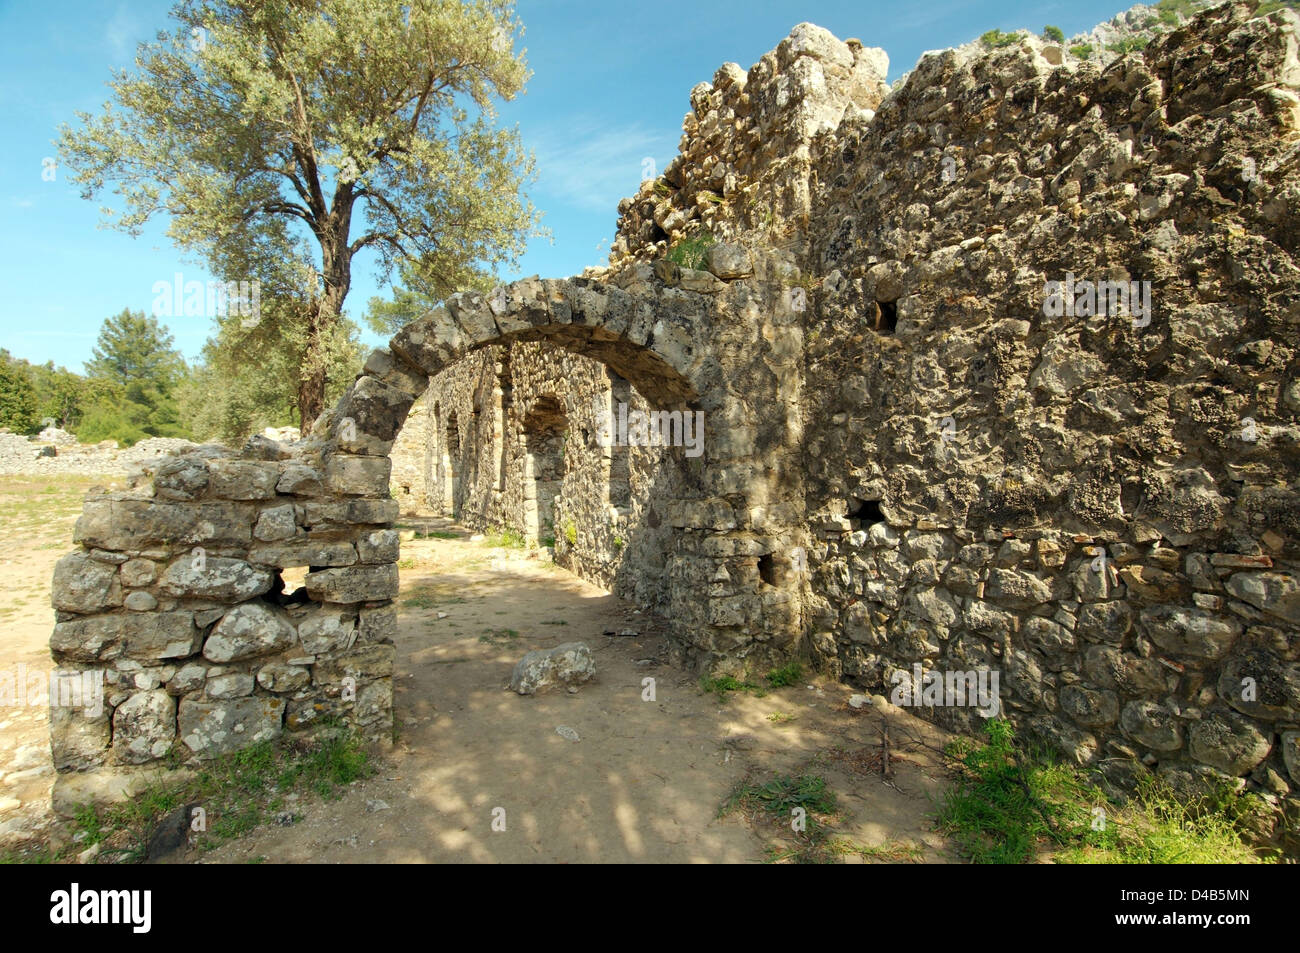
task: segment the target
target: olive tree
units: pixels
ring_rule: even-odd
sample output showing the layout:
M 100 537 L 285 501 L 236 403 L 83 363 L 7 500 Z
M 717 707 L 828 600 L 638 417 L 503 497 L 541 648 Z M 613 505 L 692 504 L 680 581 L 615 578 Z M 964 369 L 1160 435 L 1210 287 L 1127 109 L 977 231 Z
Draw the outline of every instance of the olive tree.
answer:
M 169 238 L 219 271 L 221 278 L 281 281 L 284 273 L 310 274 L 310 287 L 295 289 L 306 348 L 298 384 L 299 415 L 305 429 L 323 409 L 328 367 L 320 355 L 340 323 L 357 255 L 369 251 L 381 281 L 399 267 L 406 282 L 434 300 L 517 259 L 538 218 L 520 190 L 533 176 L 533 159 L 521 146 L 517 129 L 498 127 L 493 104 L 519 94 L 529 74 L 514 39 L 521 29 L 508 0 L 184 0 L 173 9 L 174 28 L 139 48 L 133 70 L 122 70 L 109 81 L 113 96 L 98 115 L 79 113 L 80 127 L 60 129 L 60 154 L 87 199 L 112 189 L 122 208 L 104 210 L 107 222 L 134 235 L 155 215 L 166 219 Z

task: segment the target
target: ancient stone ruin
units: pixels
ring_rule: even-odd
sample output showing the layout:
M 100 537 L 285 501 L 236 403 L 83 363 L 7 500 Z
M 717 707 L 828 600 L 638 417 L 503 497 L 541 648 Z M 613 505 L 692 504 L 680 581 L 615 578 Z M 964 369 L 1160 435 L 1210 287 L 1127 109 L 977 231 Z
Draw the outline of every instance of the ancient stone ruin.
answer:
M 931 53 L 890 90 L 885 53 L 803 23 L 747 72 L 731 63 L 693 90 L 679 157 L 623 203 L 609 267 L 564 280 L 520 280 L 490 295 L 458 294 L 374 353 L 339 405 L 293 445 L 255 438 L 239 453 L 211 446 L 164 458 L 131 491 L 90 496 L 54 582 L 53 658 L 63 671 L 107 673 L 102 716 L 53 709 L 56 803 L 131 786 L 140 770 L 172 758 L 194 763 L 260 739 L 340 721 L 375 734 L 391 725 L 399 511 L 450 513 L 475 529 L 508 528 L 554 548 L 555 561 L 668 619 L 682 664 L 710 672 L 749 673 L 794 658 L 884 694 L 927 674 L 997 673 L 999 712 L 1123 788 L 1154 770 L 1177 784 L 1240 777 L 1300 808 L 1300 302 L 1300 58 L 1295 15 L 1226 5 L 1103 67 L 1033 39 L 999 50 Z M 974 731 L 988 712 L 920 694 L 917 714 Z

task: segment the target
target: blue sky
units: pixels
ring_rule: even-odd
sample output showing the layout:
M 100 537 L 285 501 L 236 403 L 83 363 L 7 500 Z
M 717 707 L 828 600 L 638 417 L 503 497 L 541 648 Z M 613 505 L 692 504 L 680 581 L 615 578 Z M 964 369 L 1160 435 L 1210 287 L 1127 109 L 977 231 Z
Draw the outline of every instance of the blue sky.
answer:
M 525 94 L 500 108 L 500 122 L 518 125 L 526 147 L 537 155 L 539 178 L 528 192 L 552 238 L 534 240 L 508 279 L 531 274 L 563 277 L 604 262 L 615 230 L 617 200 L 636 191 L 646 156 L 660 172 L 675 154 L 691 88 L 729 60 L 747 68 L 803 20 L 889 52 L 891 81 L 910 69 L 923 51 L 966 43 L 986 30 L 1059 25 L 1069 37 L 1125 9 L 1124 0 L 1003 0 L 999 2 L 835 0 L 696 2 L 685 7 L 613 0 L 523 0 L 516 9 L 526 31 L 521 43 L 534 74 Z M 107 98 L 109 69 L 130 65 L 136 45 L 169 25 L 170 0 L 56 0 L 52 3 L 0 0 L 0 183 L 0 345 L 19 357 L 81 371 L 104 318 L 125 308 L 151 311 L 155 281 L 208 278 L 201 268 L 185 261 L 164 236 L 164 224 L 151 225 L 140 239 L 100 226 L 99 202 L 83 200 L 56 168 L 53 182 L 41 176 L 58 124 L 75 121 L 75 110 L 96 112 Z M 207 318 L 165 318 L 187 360 L 196 357 L 211 328 Z M 355 318 L 381 289 L 369 260 L 358 261 L 346 309 Z M 380 340 L 366 331 L 367 345 Z

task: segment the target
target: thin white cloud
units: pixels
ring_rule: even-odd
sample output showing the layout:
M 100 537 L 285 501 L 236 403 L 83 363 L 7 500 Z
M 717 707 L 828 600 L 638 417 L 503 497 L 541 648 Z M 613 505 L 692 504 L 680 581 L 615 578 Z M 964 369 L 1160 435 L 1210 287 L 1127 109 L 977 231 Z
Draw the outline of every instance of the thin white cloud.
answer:
M 126 66 L 133 58 L 136 46 L 139 27 L 127 4 L 119 4 L 104 30 L 104 37 L 110 51 L 115 60 L 114 66 Z
M 35 200 L 27 197 L 11 197 L 11 204 L 18 208 L 32 208 L 35 204 Z
M 531 135 L 525 134 L 525 145 L 533 149 L 537 159 L 538 179 L 536 188 L 578 209 L 612 214 L 621 198 L 635 194 L 643 178 L 659 176 L 676 151 L 676 135 L 652 130 L 639 123 L 613 126 L 590 117 L 581 117 L 553 125 Z

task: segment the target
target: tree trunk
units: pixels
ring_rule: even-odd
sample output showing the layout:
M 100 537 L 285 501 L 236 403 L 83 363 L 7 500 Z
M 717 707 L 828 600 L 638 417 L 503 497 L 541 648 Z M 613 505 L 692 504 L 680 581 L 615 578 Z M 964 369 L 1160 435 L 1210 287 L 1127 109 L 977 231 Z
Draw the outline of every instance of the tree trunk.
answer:
M 316 419 L 324 412 L 330 362 L 326 337 L 342 320 L 342 307 L 350 286 L 350 253 L 347 246 L 347 216 L 331 216 L 337 226 L 341 226 L 342 234 L 322 239 L 322 255 L 324 286 L 322 294 L 310 318 L 298 389 L 298 403 L 302 434 L 308 433 Z

